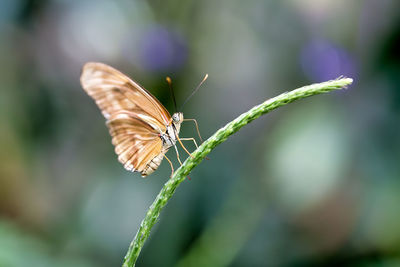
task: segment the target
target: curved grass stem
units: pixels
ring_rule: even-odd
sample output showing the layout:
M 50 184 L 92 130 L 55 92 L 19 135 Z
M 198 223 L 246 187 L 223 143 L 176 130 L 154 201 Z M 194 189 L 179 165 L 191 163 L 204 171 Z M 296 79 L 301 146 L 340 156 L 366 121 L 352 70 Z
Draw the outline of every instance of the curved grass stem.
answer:
M 189 156 L 179 169 L 177 169 L 171 178 L 166 182 L 147 212 L 134 238 L 131 243 L 123 263 L 123 267 L 129 267 L 134 266 L 142 248 L 159 216 L 161 211 L 173 195 L 179 184 L 184 181 L 186 177 L 194 167 L 198 165 L 206 156 L 213 149 L 218 145 L 223 142 L 231 135 L 235 133 L 242 127 L 259 117 L 279 107 L 287 104 L 299 99 L 315 95 L 345 88 L 354 81 L 350 78 L 338 78 L 338 79 L 306 86 L 284 93 L 272 98 L 242 114 L 238 117 L 220 129 L 198 147 L 192 154 L 193 158 Z

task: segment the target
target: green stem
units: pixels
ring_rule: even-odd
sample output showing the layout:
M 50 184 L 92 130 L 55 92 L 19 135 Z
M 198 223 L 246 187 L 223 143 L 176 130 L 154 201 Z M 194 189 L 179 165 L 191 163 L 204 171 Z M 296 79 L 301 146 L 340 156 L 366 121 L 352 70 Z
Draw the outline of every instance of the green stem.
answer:
M 168 201 L 173 195 L 179 184 L 184 181 L 186 177 L 194 167 L 198 165 L 206 156 L 210 151 L 244 126 L 259 117 L 279 107 L 287 104 L 299 99 L 336 90 L 345 88 L 354 81 L 350 78 L 340 78 L 331 81 L 305 86 L 289 92 L 284 93 L 266 101 L 244 113 L 234 120 L 230 122 L 220 129 L 207 140 L 203 142 L 199 148 L 192 153 L 193 158 L 189 157 L 165 184 L 148 210 L 135 237 L 131 243 L 127 253 L 124 259 L 123 267 L 129 267 L 134 266 L 142 248 L 159 216 L 161 211 Z

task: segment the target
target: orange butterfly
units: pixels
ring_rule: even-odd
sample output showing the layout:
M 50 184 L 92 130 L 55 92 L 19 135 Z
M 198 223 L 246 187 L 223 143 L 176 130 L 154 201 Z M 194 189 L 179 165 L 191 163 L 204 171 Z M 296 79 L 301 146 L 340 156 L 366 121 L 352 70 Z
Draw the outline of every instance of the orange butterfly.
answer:
M 117 70 L 105 64 L 101 63 L 89 62 L 84 65 L 80 80 L 83 88 L 95 101 L 106 119 L 106 124 L 112 137 L 112 142 L 119 160 L 128 171 L 139 172 L 144 177 L 154 172 L 158 168 L 164 156 L 169 162 L 172 169 L 172 175 L 174 171 L 171 161 L 167 158 L 165 154 L 170 147 L 174 146 L 180 163 L 179 155 L 176 145 L 177 139 L 186 152 L 191 156 L 180 140 L 192 140 L 197 148 L 197 144 L 194 138 L 179 138 L 180 127 L 183 120 L 191 120 L 195 122 L 198 133 L 198 126 L 195 119 L 183 119 L 183 113 L 179 112 L 173 114 L 172 117 L 161 103 L 145 89 L 125 75 Z M 206 76 L 201 83 L 208 77 Z M 169 77 L 167 80 L 170 83 Z

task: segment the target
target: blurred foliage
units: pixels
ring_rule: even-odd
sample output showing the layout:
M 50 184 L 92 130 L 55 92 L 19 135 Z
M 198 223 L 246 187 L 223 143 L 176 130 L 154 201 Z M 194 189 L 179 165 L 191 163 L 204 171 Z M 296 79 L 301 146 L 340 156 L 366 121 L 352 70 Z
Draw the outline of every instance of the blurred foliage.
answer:
M 48 242 L 44 242 L 40 237 L 24 233 L 13 224 L 4 220 L 0 224 L 0 233 L 1 237 L 0 242 L 0 266 L 7 266 L 11 267 L 16 266 L 38 266 L 42 267 L 49 266 L 75 266 L 79 267 L 94 266 L 94 261 L 90 262 L 82 259 L 82 255 L 76 254 L 63 253 L 62 250 L 56 251 Z
M 0 7 L 0 266 L 118 266 L 148 207 L 169 175 L 169 166 L 165 163 L 148 179 L 126 172 L 116 159 L 103 118 L 94 103 L 82 90 L 79 83 L 80 68 L 87 61 L 105 62 L 128 74 L 152 92 L 170 111 L 175 112 L 164 76 L 171 75 L 179 107 L 207 72 L 211 76 L 183 110 L 186 117 L 196 118 L 205 137 L 244 111 L 270 97 L 299 86 L 345 75 L 355 79 L 355 85 L 348 90 L 295 103 L 268 115 L 242 130 L 213 152 L 191 175 L 192 180 L 182 185 L 163 213 L 138 262 L 138 266 L 172 266 L 189 262 L 194 266 L 306 266 L 315 265 L 398 266 L 400 258 L 400 164 L 400 85 L 400 12 L 400 2 L 395 0 L 346 1 L 342 0 L 185 1 L 179 0 L 154 1 L 124 0 L 120 1 L 2 0 Z M 195 136 L 195 129 L 189 124 L 183 126 L 182 136 Z

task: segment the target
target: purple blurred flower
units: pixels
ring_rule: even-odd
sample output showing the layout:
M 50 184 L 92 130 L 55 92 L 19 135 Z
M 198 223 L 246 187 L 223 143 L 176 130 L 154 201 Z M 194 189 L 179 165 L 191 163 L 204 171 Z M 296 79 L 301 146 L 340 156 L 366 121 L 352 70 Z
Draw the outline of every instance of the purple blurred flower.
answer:
M 140 44 L 140 60 L 143 67 L 149 70 L 156 71 L 169 71 L 172 69 L 179 69 L 184 63 L 187 56 L 187 48 L 186 43 L 181 36 L 176 33 L 160 27 L 154 27 L 145 32 L 142 40 Z
M 313 40 L 302 49 L 300 57 L 301 65 L 303 71 L 307 77 L 316 82 L 324 81 L 336 78 L 342 75 L 349 77 L 355 78 L 356 70 L 355 62 L 349 53 L 342 48 L 336 46 L 325 40 Z

